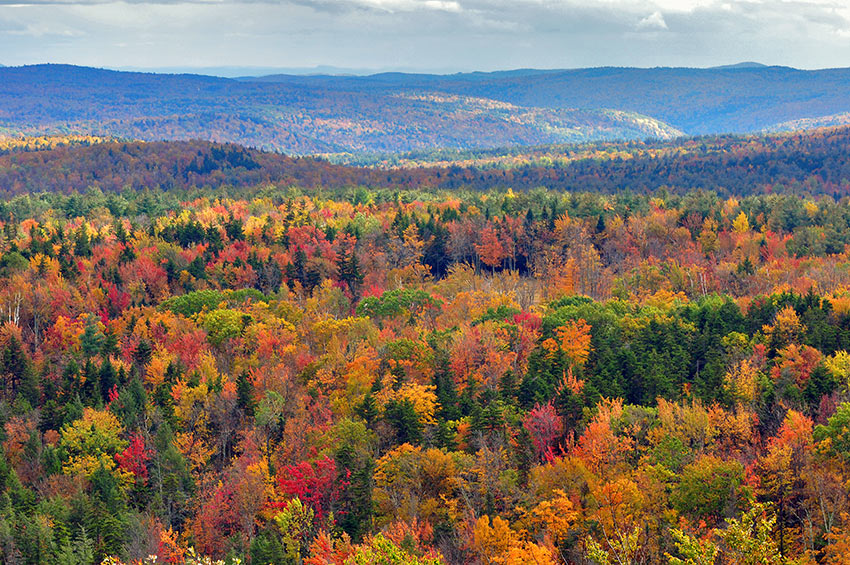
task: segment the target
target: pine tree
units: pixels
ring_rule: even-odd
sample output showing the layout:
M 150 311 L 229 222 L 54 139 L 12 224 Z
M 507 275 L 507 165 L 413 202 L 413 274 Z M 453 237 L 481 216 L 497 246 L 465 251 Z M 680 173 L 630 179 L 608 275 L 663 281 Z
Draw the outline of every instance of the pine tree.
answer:
M 339 278 L 348 285 L 349 290 L 354 297 L 359 296 L 359 288 L 365 278 L 360 269 L 359 261 L 356 253 L 353 249 L 350 254 L 342 254 L 338 262 L 339 272 Z
M 414 406 L 410 401 L 405 399 L 401 401 L 392 401 L 388 403 L 385 409 L 384 418 L 394 429 L 397 443 L 409 443 L 415 445 L 421 443 L 423 428 Z
M 111 362 L 106 358 L 102 363 L 100 368 L 99 375 L 100 392 L 104 403 L 108 403 L 110 394 L 114 387 L 118 384 L 116 372 Z
M 291 290 L 294 286 L 294 282 L 298 280 L 304 287 L 305 281 L 305 266 L 307 259 L 306 255 L 303 250 L 299 249 L 295 254 L 292 262 L 286 266 L 286 274 L 290 288 Z
M 152 346 L 149 340 L 143 338 L 139 342 L 134 353 L 134 358 L 141 368 L 144 368 L 149 363 L 153 353 Z
M 83 401 L 88 405 L 96 404 L 99 400 L 100 396 L 99 375 L 95 368 L 94 364 L 90 359 L 86 359 L 83 369 L 83 384 L 81 394 Z
M 95 315 L 89 315 L 87 319 L 84 331 L 80 339 L 82 352 L 86 358 L 91 357 L 100 353 L 103 345 L 106 340 L 104 335 L 98 327 Z
M 14 395 L 24 392 L 30 401 L 37 400 L 37 392 L 34 388 L 33 378 L 31 365 L 28 357 L 24 351 L 20 340 L 13 334 L 2 351 L 2 370 L 4 377 L 5 387 L 7 391 Z M 25 391 L 20 390 L 22 386 L 26 387 Z M 26 385 L 22 385 L 25 380 L 28 381 Z
M 373 474 L 375 463 L 371 453 L 371 445 L 374 441 L 374 436 L 363 423 L 346 420 L 338 425 L 340 442 L 334 455 L 337 472 L 337 484 L 346 485 L 338 500 L 337 524 L 351 536 L 354 541 L 358 541 L 371 530 Z
M 86 228 L 84 224 L 77 231 L 75 235 L 74 246 L 74 255 L 77 257 L 87 257 L 92 255 L 91 242 Z
M 118 241 L 123 244 L 126 244 L 128 240 L 127 233 L 125 229 L 122 221 L 116 220 L 114 227 L 115 234 Z
M 243 371 L 238 375 L 236 384 L 237 386 L 237 404 L 244 412 L 247 418 L 253 419 L 256 408 L 256 403 L 253 397 L 253 387 L 251 382 L 250 382 L 248 373 Z
M 282 565 L 290 562 L 281 542 L 280 535 L 270 528 L 257 535 L 251 542 L 250 547 L 250 553 L 251 563 L 259 563 L 269 565 Z
M 104 339 L 101 346 L 101 355 L 107 356 L 118 353 L 118 339 L 114 332 L 108 330 L 104 335 Z

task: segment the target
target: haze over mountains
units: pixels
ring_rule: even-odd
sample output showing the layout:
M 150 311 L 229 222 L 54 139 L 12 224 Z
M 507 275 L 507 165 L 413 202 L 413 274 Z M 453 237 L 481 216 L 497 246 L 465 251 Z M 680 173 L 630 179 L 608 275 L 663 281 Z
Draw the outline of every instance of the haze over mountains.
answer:
M 669 138 L 685 135 L 791 129 L 846 123 L 850 109 L 850 69 L 801 70 L 748 63 L 708 69 L 676 68 L 599 68 L 568 70 L 523 70 L 445 75 L 386 73 L 367 76 L 309 75 L 275 75 L 237 79 L 185 74 L 178 75 L 112 71 L 63 65 L 41 65 L 0 68 L 0 134 L 81 133 L 145 140 L 200 139 L 235 143 L 298 154 L 357 152 L 398 152 L 436 148 L 471 148 L 622 139 Z

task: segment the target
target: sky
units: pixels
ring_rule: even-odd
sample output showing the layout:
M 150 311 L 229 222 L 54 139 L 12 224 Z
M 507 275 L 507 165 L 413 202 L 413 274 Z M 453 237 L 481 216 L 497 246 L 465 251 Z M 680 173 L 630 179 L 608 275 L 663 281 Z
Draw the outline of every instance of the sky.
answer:
M 598 66 L 679 66 L 704 67 L 749 61 L 811 69 L 850 66 L 850 0 L 375 0 L 134 0 L 118 2 L 107 0 L 0 0 L 0 64 L 15 65 L 49 62 L 116 68 L 193 68 L 216 67 L 310 68 L 325 65 L 345 69 L 449 72 L 522 68 L 572 68 Z

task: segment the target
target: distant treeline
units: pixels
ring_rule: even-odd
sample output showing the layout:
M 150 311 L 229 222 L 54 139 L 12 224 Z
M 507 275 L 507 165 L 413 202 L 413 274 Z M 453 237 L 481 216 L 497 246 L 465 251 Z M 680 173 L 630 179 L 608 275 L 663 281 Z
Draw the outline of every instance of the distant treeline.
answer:
M 663 188 L 680 194 L 699 188 L 723 195 L 746 195 L 777 191 L 841 196 L 848 193 L 850 174 L 850 128 L 836 128 L 801 134 L 759 137 L 745 136 L 724 136 L 660 143 L 607 144 L 580 150 L 575 146 L 511 151 L 501 158 L 490 152 L 477 161 L 473 158 L 454 165 L 411 167 L 412 159 L 406 168 L 381 169 L 340 165 L 313 158 L 296 158 L 233 145 L 200 141 L 178 142 L 108 142 L 89 145 L 61 144 L 43 151 L 17 152 L 0 156 L 0 194 L 12 195 L 38 191 L 74 192 L 96 187 L 108 192 L 129 189 L 167 189 L 201 187 L 244 187 L 265 184 L 329 189 L 351 187 L 418 189 L 422 188 L 487 190 L 493 188 L 524 190 L 540 187 L 556 190 L 647 193 Z

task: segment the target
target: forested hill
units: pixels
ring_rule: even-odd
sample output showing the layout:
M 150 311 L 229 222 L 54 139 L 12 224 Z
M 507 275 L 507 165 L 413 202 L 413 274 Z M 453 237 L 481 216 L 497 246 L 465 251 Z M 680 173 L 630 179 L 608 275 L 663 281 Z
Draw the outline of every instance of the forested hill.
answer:
M 148 142 L 124 142 L 110 141 L 91 145 L 66 145 L 44 150 L 11 152 L 0 157 L 0 191 L 8 195 L 30 192 L 72 192 L 94 187 L 107 191 L 117 191 L 125 189 L 170 189 L 208 186 L 213 187 L 229 186 L 238 187 L 253 186 L 265 183 L 305 186 L 373 185 L 376 176 L 373 170 L 329 164 L 312 158 L 294 158 L 274 153 L 245 148 L 238 145 L 196 141 Z
M 552 71 L 529 70 L 441 75 L 386 73 L 369 76 L 304 76 L 282 75 L 236 80 L 202 75 L 122 72 L 63 65 L 38 65 L 0 68 L 0 133 L 22 135 L 67 134 L 110 136 L 151 141 L 200 139 L 235 143 L 293 154 L 395 152 L 448 148 L 486 148 L 610 140 L 668 139 L 684 134 L 744 133 L 846 123 L 850 102 L 850 69 L 806 71 L 782 67 L 745 66 L 707 69 L 667 68 L 602 68 Z
M 650 192 L 663 187 L 678 193 L 700 188 L 724 194 L 743 195 L 775 191 L 787 191 L 841 195 L 850 194 L 850 127 L 784 135 L 704 137 L 661 143 L 638 142 L 584 146 L 551 146 L 542 148 L 467 155 L 462 165 L 447 163 L 387 168 L 340 165 L 309 157 L 295 158 L 234 145 L 205 142 L 125 142 L 72 138 L 67 145 L 40 140 L 33 151 L 20 142 L 10 144 L 6 155 L 0 142 L 0 194 L 10 195 L 46 191 L 60 192 L 83 191 L 93 186 L 109 192 L 130 189 L 275 185 L 331 189 L 351 186 L 488 190 L 492 188 L 530 189 L 543 186 L 553 189 Z
M 471 95 L 448 95 L 432 90 L 346 88 L 342 82 L 328 87 L 313 84 L 246 82 L 207 76 L 119 72 L 63 65 L 38 65 L 0 69 L 0 133 L 34 135 L 68 133 L 111 136 L 144 140 L 179 140 L 198 139 L 236 143 L 294 154 L 309 154 L 340 151 L 403 151 L 442 147 L 491 147 L 594 140 L 668 138 L 682 133 L 651 118 L 628 112 L 599 108 L 579 109 L 520 106 Z
M 251 80 L 274 81 L 284 84 L 366 91 L 379 91 L 388 89 L 427 90 L 486 98 L 517 105 L 552 108 L 610 108 L 648 115 L 692 135 L 713 133 L 756 132 L 786 122 L 830 116 L 850 111 L 850 69 L 830 69 L 811 71 L 776 66 L 750 65 L 703 69 L 683 68 L 598 68 L 544 71 L 535 70 L 447 75 L 417 75 L 390 73 L 364 77 L 308 76 L 274 76 Z

